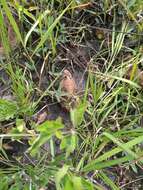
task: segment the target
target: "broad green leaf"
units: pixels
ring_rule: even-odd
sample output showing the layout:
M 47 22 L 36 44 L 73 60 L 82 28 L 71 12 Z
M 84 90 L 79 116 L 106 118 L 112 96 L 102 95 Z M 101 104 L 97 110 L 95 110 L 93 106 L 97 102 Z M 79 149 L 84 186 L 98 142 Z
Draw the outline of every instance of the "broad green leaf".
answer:
M 23 132 L 25 127 L 25 123 L 23 119 L 17 119 L 16 122 L 16 126 L 17 130 L 21 133 Z
M 46 121 L 42 124 L 38 126 L 37 127 L 37 131 L 41 132 L 40 133 L 40 134 L 35 140 L 32 145 L 29 149 L 29 150 L 33 155 L 37 153 L 40 146 L 41 146 L 49 140 L 52 136 L 56 134 L 57 130 L 61 129 L 65 126 L 62 123 L 60 118 L 56 119 L 58 120 L 52 121 Z
M 63 138 L 61 142 L 60 147 L 61 149 L 65 149 L 66 151 L 66 156 L 67 158 L 70 154 L 71 153 L 74 151 L 77 146 L 78 142 L 78 138 L 76 134 L 71 134 L 73 135 L 69 135 L 64 137 Z
M 3 190 L 8 190 L 8 185 L 9 187 L 8 181 L 9 181 L 8 177 L 7 177 L 3 175 L 1 175 L 0 178 L 1 178 L 0 183 L 0 188 Z
M 72 180 L 74 188 L 74 190 L 78 190 L 76 189 L 80 190 L 84 190 L 82 183 L 82 179 L 81 178 L 76 176 L 72 176 Z
M 58 118 L 58 119 L 50 121 L 46 121 L 40 125 L 37 126 L 36 130 L 42 133 L 53 134 L 57 132 L 57 130 L 64 128 L 64 126 L 61 120 L 61 118 Z
M 50 139 L 52 135 L 46 134 L 40 134 L 35 140 L 32 145 L 28 150 L 31 154 L 32 155 L 34 156 L 38 151 L 40 147 L 41 146 L 45 143 Z
M 69 168 L 69 166 L 67 165 L 65 165 L 60 169 L 59 170 L 55 175 L 55 181 L 57 190 L 62 190 L 61 185 L 61 181 L 67 173 Z
M 73 184 L 69 178 L 67 177 L 65 180 L 64 190 L 73 190 Z
M 76 108 L 72 109 L 71 108 L 70 115 L 73 126 L 77 127 L 78 126 L 82 123 L 84 116 L 84 115 L 86 108 L 86 104 L 84 103 L 80 103 Z
M 16 115 L 18 110 L 16 102 L 8 100 L 2 99 L 0 99 L 0 121 L 2 121 L 7 120 L 12 118 Z

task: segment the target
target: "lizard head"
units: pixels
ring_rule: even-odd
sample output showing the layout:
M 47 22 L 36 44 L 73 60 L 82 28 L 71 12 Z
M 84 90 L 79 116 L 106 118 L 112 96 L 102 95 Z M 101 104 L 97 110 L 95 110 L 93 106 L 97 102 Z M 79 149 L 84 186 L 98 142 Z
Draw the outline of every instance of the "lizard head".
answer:
M 72 79 L 72 77 L 71 73 L 67 70 L 65 69 L 63 72 L 63 78 L 66 79 L 67 78 Z

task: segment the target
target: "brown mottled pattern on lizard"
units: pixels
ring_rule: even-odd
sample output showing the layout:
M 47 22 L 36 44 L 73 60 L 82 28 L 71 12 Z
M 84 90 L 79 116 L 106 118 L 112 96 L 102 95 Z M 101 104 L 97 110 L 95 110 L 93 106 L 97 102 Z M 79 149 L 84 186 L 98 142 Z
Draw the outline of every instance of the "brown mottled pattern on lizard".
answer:
M 63 73 L 63 75 L 61 83 L 61 90 L 70 95 L 74 95 L 76 93 L 77 87 L 77 86 L 74 79 L 71 74 L 68 70 L 64 70 Z

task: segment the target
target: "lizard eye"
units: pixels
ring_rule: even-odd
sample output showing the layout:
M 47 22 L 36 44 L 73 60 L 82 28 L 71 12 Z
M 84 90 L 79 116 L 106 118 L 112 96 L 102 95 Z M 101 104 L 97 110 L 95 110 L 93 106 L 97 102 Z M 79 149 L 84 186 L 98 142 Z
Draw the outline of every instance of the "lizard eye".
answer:
M 68 76 L 64 74 L 62 77 L 62 79 L 66 79 L 67 77 Z

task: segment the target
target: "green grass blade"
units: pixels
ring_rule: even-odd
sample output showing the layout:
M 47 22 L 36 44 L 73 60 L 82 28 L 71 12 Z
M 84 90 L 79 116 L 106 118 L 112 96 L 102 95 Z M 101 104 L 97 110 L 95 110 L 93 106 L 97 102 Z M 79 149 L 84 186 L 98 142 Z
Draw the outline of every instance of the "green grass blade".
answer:
M 3 53 L 3 49 L 4 48 L 6 55 L 8 56 L 10 51 L 10 47 L 7 34 L 6 31 L 6 29 L 3 16 L 2 13 L 2 9 L 0 12 L 0 30 L 1 30 L 0 34 L 0 38 L 2 42 L 3 47 L 2 46 L 1 49 L 2 47 L 1 54 Z
M 106 174 L 101 171 L 100 172 L 98 175 L 106 184 L 110 186 L 112 190 L 120 190 L 115 184 Z
M 130 85 L 136 88 L 140 88 L 138 89 L 142 88 L 136 83 L 130 80 L 128 80 L 124 78 L 112 75 L 113 74 L 105 74 L 97 72 L 96 73 L 97 75 L 105 77 L 110 78 L 121 81 Z
M 88 171 L 92 170 L 93 167 L 94 169 L 97 164 L 98 163 L 111 157 L 112 156 L 113 156 L 118 153 L 122 151 L 122 148 L 118 147 L 116 148 L 115 148 L 112 150 L 107 152 L 100 156 L 96 159 L 92 161 L 83 168 L 83 171 Z M 137 144 L 141 143 L 142 141 L 143 143 L 143 136 L 138 136 L 140 137 L 137 137 L 134 139 L 122 145 L 124 149 L 125 148 L 130 148 Z
M 134 20 L 138 27 L 140 31 L 142 31 L 142 27 L 136 19 L 133 13 L 132 14 L 132 10 L 131 12 L 130 9 L 126 6 L 125 2 L 127 1 L 118 0 L 119 2 L 125 9 L 128 13 L 128 14 L 132 19 L 133 20 Z
M 45 42 L 53 30 L 60 20 L 64 14 L 68 9 L 71 4 L 71 2 L 62 12 L 55 20 L 52 25 L 48 28 L 47 32 L 43 35 L 39 43 L 36 47 L 33 53 L 33 56 L 37 51 Z
M 13 29 L 15 32 L 18 40 L 23 44 L 23 42 L 19 29 L 17 24 L 13 16 L 9 7 L 8 6 L 6 1 L 4 0 L 0 0 L 1 3 L 6 14 L 8 19 L 9 19 L 10 24 L 12 25 Z
M 33 25 L 27 34 L 24 41 L 24 45 L 26 48 L 27 42 L 31 34 L 37 26 L 39 23 L 40 21 L 41 23 L 41 21 L 46 15 L 50 13 L 49 9 L 45 10 L 47 11 L 43 11 L 45 12 L 41 15 L 39 17 L 35 23 Z
M 103 135 L 104 135 L 115 143 L 130 155 L 135 159 L 138 159 L 139 157 L 139 156 L 127 147 L 122 146 L 124 145 L 124 144 L 120 142 L 118 142 L 120 141 L 116 139 L 118 138 L 116 138 L 112 135 L 108 133 L 104 132 Z
M 82 171 L 85 172 L 89 172 L 95 170 L 100 170 L 108 167 L 108 168 L 115 165 L 119 165 L 128 161 L 132 161 L 134 159 L 130 156 L 125 156 L 123 157 L 118 159 L 106 161 L 100 162 L 93 164 L 89 164 L 84 167 Z

